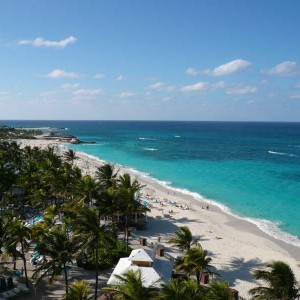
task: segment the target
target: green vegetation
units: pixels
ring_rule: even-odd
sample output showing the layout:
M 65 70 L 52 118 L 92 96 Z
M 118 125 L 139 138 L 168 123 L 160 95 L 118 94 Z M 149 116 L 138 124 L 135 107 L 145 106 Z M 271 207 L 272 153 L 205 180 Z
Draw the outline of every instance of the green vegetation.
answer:
M 194 245 L 198 245 L 199 247 L 199 241 L 201 237 L 197 238 L 193 238 L 192 234 L 190 230 L 187 226 L 184 226 L 179 228 L 179 230 L 175 232 L 174 237 L 172 237 L 169 241 L 170 244 L 172 244 L 180 250 L 183 251 L 187 251 Z
M 119 177 L 111 165 L 99 166 L 96 179 L 89 175 L 83 176 L 80 169 L 73 165 L 76 155 L 74 151 L 68 151 L 64 157 L 58 157 L 52 147 L 45 149 L 26 147 L 22 148 L 14 141 L 8 141 L 2 140 L 0 144 L 0 204 L 3 210 L 0 220 L 0 243 L 13 262 L 20 258 L 23 262 L 27 286 L 28 284 L 25 254 L 30 244 L 36 243 L 36 250 L 43 259 L 36 268 L 33 277 L 40 281 L 47 278 L 52 282 L 60 275 L 64 275 L 65 281 L 66 297 L 68 297 L 69 289 L 67 270 L 74 260 L 81 261 L 82 266 L 95 270 L 95 300 L 98 294 L 98 279 L 99 271 L 116 263 L 120 257 L 128 255 L 127 245 L 117 240 L 118 229 L 125 230 L 138 218 L 131 216 L 136 213 L 142 214 L 148 209 L 139 203 L 138 192 L 141 186 L 136 180 L 132 180 L 129 173 Z M 24 220 L 34 213 L 36 215 L 43 215 L 43 221 L 28 227 Z M 101 220 L 110 215 L 114 221 L 106 225 Z
M 38 130 L 28 129 L 27 131 L 26 129 L 10 127 L 5 125 L 0 125 L 0 139 L 34 139 L 35 137 L 35 135 L 42 134 L 42 131 Z
M 91 290 L 91 286 L 86 280 L 83 280 L 79 281 L 75 281 L 69 288 L 68 296 L 67 294 L 63 299 L 64 300 L 85 300 L 92 299 L 89 295 Z
M 289 265 L 281 261 L 275 261 L 267 265 L 268 270 L 255 270 L 254 275 L 255 279 L 262 280 L 267 283 L 267 286 L 260 286 L 252 289 L 248 292 L 253 296 L 252 299 L 258 299 L 256 300 L 265 299 L 274 299 L 291 300 L 300 298 L 300 287 L 297 288 L 297 283 L 296 278 L 292 270 Z

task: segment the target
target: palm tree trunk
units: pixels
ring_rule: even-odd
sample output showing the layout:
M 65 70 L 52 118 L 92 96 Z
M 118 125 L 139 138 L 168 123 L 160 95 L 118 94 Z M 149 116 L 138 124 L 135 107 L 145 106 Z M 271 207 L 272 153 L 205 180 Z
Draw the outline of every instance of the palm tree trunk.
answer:
M 98 261 L 99 257 L 98 259 L 99 253 L 98 254 L 99 243 L 99 239 L 97 236 L 96 243 L 96 274 L 95 289 L 95 300 L 97 300 L 98 284 Z
M 68 295 L 68 274 L 67 273 L 66 266 L 67 265 L 63 264 L 64 268 L 65 282 L 66 296 Z
M 21 241 L 22 260 L 23 260 L 24 267 L 25 277 L 26 287 L 29 288 L 29 285 L 27 272 L 26 259 L 24 251 L 23 243 Z
M 202 272 L 197 272 L 196 274 L 197 282 L 200 286 L 200 281 L 202 276 Z
M 126 241 L 126 251 L 128 251 L 128 217 L 126 214 L 125 221 L 124 236 L 124 241 Z
M 14 254 L 13 259 L 14 263 L 13 270 L 16 270 L 17 258 Z

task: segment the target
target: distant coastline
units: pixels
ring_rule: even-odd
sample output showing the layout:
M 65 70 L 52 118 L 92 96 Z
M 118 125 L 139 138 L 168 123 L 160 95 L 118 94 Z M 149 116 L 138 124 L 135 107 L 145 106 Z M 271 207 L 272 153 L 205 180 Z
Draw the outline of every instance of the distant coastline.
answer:
M 93 144 L 96 142 L 90 141 L 84 141 L 80 140 L 77 136 L 63 133 L 56 131 L 67 130 L 67 128 L 43 127 L 11 127 L 5 124 L 0 126 L 0 138 L 5 139 L 35 139 L 44 140 L 57 141 L 65 143 L 76 144 Z

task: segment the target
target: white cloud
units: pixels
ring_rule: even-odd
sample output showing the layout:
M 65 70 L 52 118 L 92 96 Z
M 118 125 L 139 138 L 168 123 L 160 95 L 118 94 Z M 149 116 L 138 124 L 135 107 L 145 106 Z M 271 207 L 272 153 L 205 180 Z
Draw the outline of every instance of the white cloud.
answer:
M 119 95 L 119 97 L 124 98 L 131 97 L 137 94 L 127 91 L 129 92 L 124 92 Z
M 164 85 L 162 82 L 157 82 L 153 84 L 148 87 L 150 89 L 157 90 L 161 89 Z
M 99 95 L 103 94 L 103 93 L 102 89 L 80 89 L 75 91 L 71 94 L 74 96 L 74 99 L 81 100 L 85 100 L 94 99 Z
M 116 80 L 120 81 L 124 79 L 124 76 L 123 75 L 119 75 L 116 79 Z
M 242 95 L 253 94 L 257 92 L 257 88 L 256 87 L 246 86 L 238 86 L 240 87 L 235 87 L 227 90 L 226 93 L 229 95 Z
M 206 92 L 210 90 L 214 90 L 223 88 L 227 85 L 226 84 L 224 81 L 220 81 L 215 83 L 203 82 L 199 82 L 191 85 L 187 85 L 181 88 L 181 91 L 184 92 Z
M 39 37 L 33 40 L 21 40 L 17 43 L 20 45 L 32 45 L 36 47 L 47 47 L 60 48 L 64 48 L 68 45 L 76 42 L 77 40 L 77 38 L 71 36 L 67 38 L 59 41 L 52 41 L 46 40 L 43 38 Z
M 60 88 L 70 90 L 72 89 L 76 89 L 80 87 L 80 84 L 64 84 L 60 86 L 62 87 Z
M 262 72 L 265 73 L 269 74 L 267 75 L 284 76 L 289 76 L 300 75 L 300 66 L 295 62 L 290 61 L 286 61 L 277 65 L 273 68 L 266 72 Z
M 162 99 L 163 102 L 167 102 L 173 99 L 171 98 L 173 97 L 166 97 Z
M 153 84 L 148 87 L 148 89 L 153 90 L 158 90 L 170 92 L 175 90 L 176 88 L 176 86 L 174 85 L 168 85 L 162 82 L 157 82 Z
M 50 72 L 51 73 L 46 74 L 47 77 L 55 79 L 65 78 L 72 79 L 81 77 L 81 75 L 77 73 L 71 72 L 67 72 L 63 70 L 59 69 L 56 69 Z
M 101 73 L 96 73 L 98 74 L 95 74 L 94 78 L 99 79 L 101 79 L 105 77 L 105 74 Z
M 300 88 L 300 82 L 299 82 L 295 84 L 295 88 Z
M 185 86 L 181 88 L 181 91 L 184 92 L 200 92 L 207 91 L 209 89 L 210 85 L 208 82 L 199 82 L 194 84 Z
M 248 61 L 240 59 L 237 59 L 219 66 L 215 68 L 212 70 L 208 69 L 204 71 L 205 74 L 213 76 L 222 76 L 231 74 L 242 71 L 243 70 L 251 66 L 251 63 Z
M 187 69 L 186 69 L 185 73 L 190 76 L 197 76 L 199 73 L 199 71 L 191 67 Z

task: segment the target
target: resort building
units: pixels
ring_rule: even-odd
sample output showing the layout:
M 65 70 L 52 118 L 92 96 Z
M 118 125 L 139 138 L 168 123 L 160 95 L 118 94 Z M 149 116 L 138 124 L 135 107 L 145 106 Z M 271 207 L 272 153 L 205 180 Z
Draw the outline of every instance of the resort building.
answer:
M 156 256 L 156 254 L 153 250 L 140 248 L 132 251 L 129 257 L 121 258 L 115 268 L 107 283 L 109 285 L 117 285 L 121 284 L 117 277 L 114 275 L 123 275 L 129 271 L 135 271 L 140 270 L 143 280 L 143 286 L 147 288 L 151 288 L 158 289 L 162 287 L 160 285 L 169 283 L 172 275 L 172 264 L 167 258 L 163 257 Z

